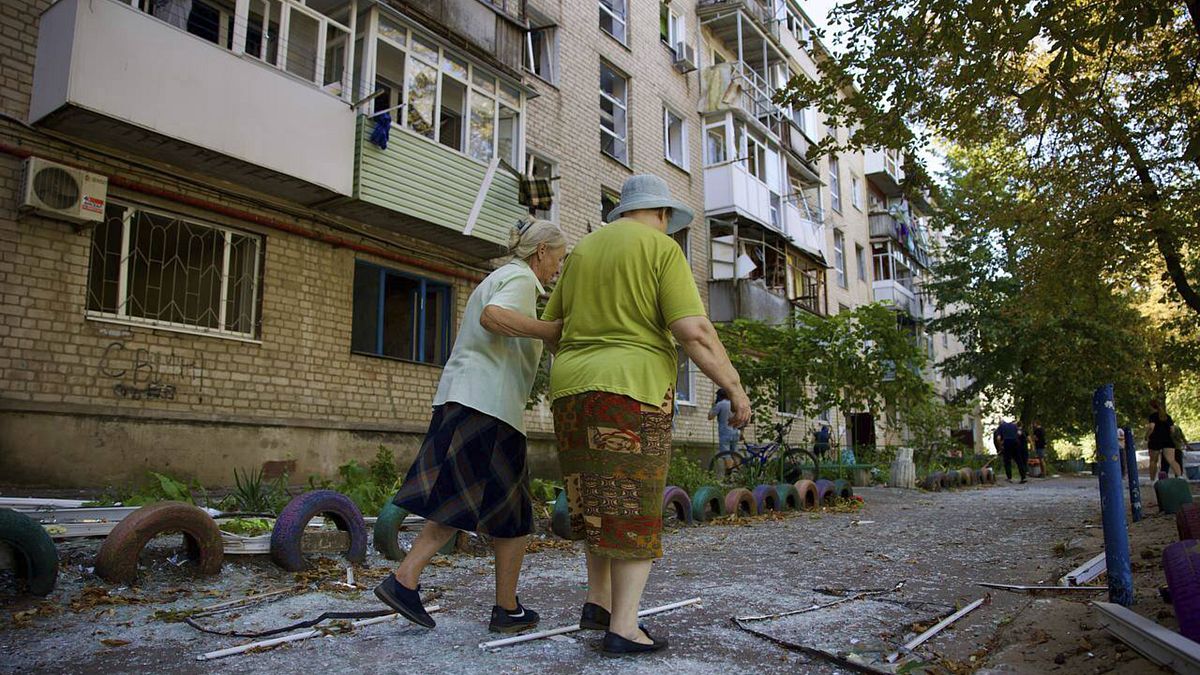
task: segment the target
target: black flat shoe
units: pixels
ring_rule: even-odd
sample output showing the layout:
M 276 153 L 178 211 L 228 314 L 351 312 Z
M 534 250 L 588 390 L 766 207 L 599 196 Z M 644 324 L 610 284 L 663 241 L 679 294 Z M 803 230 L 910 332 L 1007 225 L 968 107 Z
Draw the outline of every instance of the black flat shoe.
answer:
M 609 611 L 596 604 L 588 602 L 583 605 L 579 625 L 581 629 L 590 630 L 602 630 L 607 631 L 610 625 L 611 616 Z
M 652 642 L 651 644 L 644 644 L 627 639 L 615 633 L 606 632 L 601 645 L 601 652 L 606 655 L 615 655 L 648 653 L 660 651 L 666 649 L 669 645 L 667 638 L 654 638 L 644 627 L 640 628 Z
M 491 618 L 488 631 L 496 633 L 515 633 L 535 627 L 539 621 L 539 614 L 522 606 L 518 598 L 516 610 L 510 612 L 497 605 L 493 605 Z
M 419 587 L 415 590 L 409 589 L 398 582 L 392 573 L 374 589 L 375 595 L 383 602 L 410 621 L 425 628 L 433 628 L 437 625 L 432 617 L 427 613 L 419 596 Z

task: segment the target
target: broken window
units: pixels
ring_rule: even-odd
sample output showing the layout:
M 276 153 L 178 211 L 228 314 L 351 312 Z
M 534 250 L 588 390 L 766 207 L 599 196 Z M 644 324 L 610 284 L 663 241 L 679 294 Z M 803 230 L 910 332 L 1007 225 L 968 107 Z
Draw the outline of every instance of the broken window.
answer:
M 448 284 L 391 270 L 362 261 L 355 261 L 351 347 L 353 352 L 439 365 L 443 365 L 448 357 L 450 346 L 451 304 L 452 292 Z
M 90 258 L 87 307 L 89 317 L 190 329 L 239 337 L 256 337 L 262 237 L 110 200 L 105 210 L 105 220 L 93 230 Z

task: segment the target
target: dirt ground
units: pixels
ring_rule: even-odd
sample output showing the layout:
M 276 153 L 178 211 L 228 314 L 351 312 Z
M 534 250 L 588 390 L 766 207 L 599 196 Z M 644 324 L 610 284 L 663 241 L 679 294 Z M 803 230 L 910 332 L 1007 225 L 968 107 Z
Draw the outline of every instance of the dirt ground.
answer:
M 437 558 L 424 577 L 424 591 L 438 595 L 437 629 L 428 631 L 396 621 L 215 661 L 197 662 L 196 655 L 249 641 L 205 634 L 177 621 L 179 612 L 274 589 L 297 589 L 279 599 L 200 619 L 205 625 L 226 630 L 261 630 L 313 617 L 326 610 L 381 609 L 369 590 L 391 565 L 374 553 L 356 571 L 357 589 L 336 585 L 346 577 L 340 559 L 323 557 L 314 569 L 296 576 L 279 570 L 263 557 L 227 556 L 221 576 L 198 579 L 170 560 L 179 547 L 178 537 L 160 538 L 144 557 L 141 581 L 132 589 L 105 584 L 89 571 L 98 541 L 77 541 L 59 546 L 62 562 L 58 589 L 44 601 L 17 594 L 10 576 L 0 576 L 0 672 L 390 672 L 521 673 L 616 669 L 624 672 L 755 673 L 836 673 L 846 669 L 738 629 L 731 617 L 780 613 L 828 603 L 864 590 L 902 588 L 809 612 L 745 624 L 775 639 L 868 660 L 881 658 L 955 608 L 984 597 L 988 602 L 916 650 L 909 660 L 931 672 L 1038 673 L 1152 673 L 1160 670 L 1109 636 L 1086 602 L 1106 596 L 1105 592 L 1057 596 L 988 592 L 975 582 L 1048 584 L 1102 550 L 1098 489 L 1093 477 L 1063 477 L 939 493 L 876 488 L 860 489 L 866 504 L 856 512 L 801 513 L 682 528 L 665 535 L 666 556 L 655 565 L 643 604 L 644 608 L 700 596 L 702 603 L 647 619 L 651 632 L 670 634 L 671 649 L 658 655 L 606 659 L 597 651 L 601 633 L 586 632 L 484 652 L 492 594 L 490 557 L 461 554 Z M 541 613 L 543 629 L 575 623 L 586 590 L 581 548 L 551 537 L 537 539 L 525 561 L 521 601 Z M 1152 515 L 1130 528 L 1135 573 L 1136 611 L 1174 629 L 1172 609 L 1159 599 L 1161 549 L 1176 538 L 1173 517 Z

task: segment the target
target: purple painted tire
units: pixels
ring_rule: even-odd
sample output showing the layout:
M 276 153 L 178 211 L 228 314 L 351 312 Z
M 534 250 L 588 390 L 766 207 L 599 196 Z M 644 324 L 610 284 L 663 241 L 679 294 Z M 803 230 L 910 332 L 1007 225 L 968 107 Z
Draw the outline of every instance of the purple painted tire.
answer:
M 673 513 L 677 521 L 685 525 L 693 524 L 692 504 L 688 494 L 682 488 L 675 486 L 667 486 L 664 491 L 662 508 L 665 521 L 667 513 Z
M 736 488 L 731 490 L 726 494 L 725 499 L 726 512 L 736 516 L 753 516 L 759 514 L 754 497 L 749 490 L 742 488 Z
M 825 479 L 821 479 L 814 482 L 817 493 L 817 503 L 821 506 L 833 506 L 837 496 L 833 481 Z
M 759 484 L 752 492 L 758 513 L 762 514 L 768 511 L 776 511 L 780 510 L 780 506 L 778 493 L 774 485 L 764 484 Z
M 1184 504 L 1175 512 L 1178 535 L 1180 541 L 1192 539 L 1200 539 L 1200 507 L 1194 504 Z
M 1194 641 L 1200 640 L 1200 540 L 1186 540 L 1169 544 L 1163 551 L 1163 565 L 1172 603 L 1179 625 L 1179 633 Z
M 306 567 L 301 544 L 304 530 L 308 522 L 317 515 L 323 515 L 332 520 L 338 529 L 349 533 L 350 545 L 344 557 L 353 562 L 362 562 L 366 559 L 367 533 L 364 519 L 356 505 L 347 497 L 333 490 L 317 490 L 304 493 L 293 498 L 281 512 L 276 520 L 270 542 L 270 554 L 273 561 L 281 567 L 289 571 L 300 571 Z

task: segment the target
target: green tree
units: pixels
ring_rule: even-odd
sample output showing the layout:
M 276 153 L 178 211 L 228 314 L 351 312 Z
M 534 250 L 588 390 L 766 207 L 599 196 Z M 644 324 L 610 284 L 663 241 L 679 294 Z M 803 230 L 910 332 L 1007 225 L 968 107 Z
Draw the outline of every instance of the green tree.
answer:
M 1092 273 L 1113 281 L 1131 274 L 1164 276 L 1173 292 L 1172 298 L 1200 316 L 1200 258 L 1194 242 L 1200 241 L 1200 97 L 1197 74 L 1200 63 L 1200 3 L 1157 0 L 998 2 L 991 0 L 849 0 L 831 12 L 831 21 L 841 29 L 833 45 L 838 57 L 820 60 L 820 79 L 795 78 L 778 100 L 817 107 L 836 125 L 854 129 L 842 147 L 899 147 L 914 157 L 934 138 L 962 147 L 979 147 L 999 143 L 1012 147 L 1014 160 L 1038 180 L 1027 182 L 1029 204 L 1039 213 L 1036 230 L 1027 233 L 1029 243 L 1058 249 L 1058 258 L 1084 257 L 1096 265 Z M 911 161 L 906 166 L 906 190 L 920 189 L 929 177 Z M 827 138 L 815 152 L 833 152 L 836 141 Z

